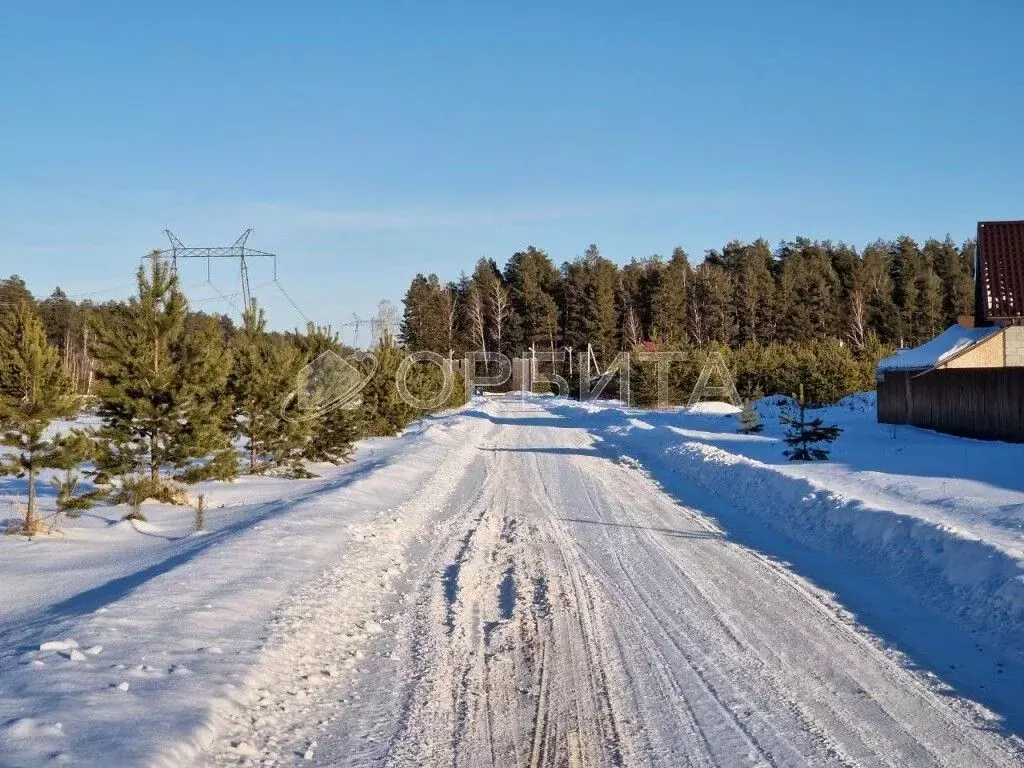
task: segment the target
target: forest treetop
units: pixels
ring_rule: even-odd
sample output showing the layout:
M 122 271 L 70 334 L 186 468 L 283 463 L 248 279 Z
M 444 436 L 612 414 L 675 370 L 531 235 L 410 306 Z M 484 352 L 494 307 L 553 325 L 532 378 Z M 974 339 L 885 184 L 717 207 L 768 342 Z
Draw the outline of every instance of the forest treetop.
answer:
M 545 348 L 592 346 L 602 362 L 645 339 L 669 347 L 715 343 L 735 348 L 745 344 L 802 343 L 834 339 L 859 351 L 870 345 L 917 345 L 973 311 L 974 240 L 958 244 L 948 235 L 943 239 L 931 238 L 920 244 L 909 236 L 874 241 L 861 250 L 843 243 L 799 237 L 772 248 L 766 240 L 734 241 L 706 253 L 703 262 L 694 267 L 683 248 L 675 248 L 670 255 L 635 259 L 621 266 L 602 255 L 594 244 L 581 256 L 557 267 L 548 254 L 533 245 L 512 255 L 502 269 L 493 259 L 483 258 L 452 282 L 442 283 L 435 274 L 416 274 L 405 295 L 402 337 L 408 347 L 442 352 L 481 349 L 518 355 L 532 345 Z

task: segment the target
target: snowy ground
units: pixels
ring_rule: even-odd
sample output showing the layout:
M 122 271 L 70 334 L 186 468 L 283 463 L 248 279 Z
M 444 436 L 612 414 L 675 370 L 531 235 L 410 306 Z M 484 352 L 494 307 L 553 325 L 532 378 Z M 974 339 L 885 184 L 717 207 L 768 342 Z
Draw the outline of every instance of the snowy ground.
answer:
M 148 526 L 116 523 L 120 510 L 101 509 L 55 541 L 0 540 L 0 766 L 77 765 L 601 766 L 762 765 L 1012 766 L 1024 764 L 1023 734 L 1024 486 L 1017 473 L 1024 447 L 959 440 L 908 428 L 879 427 L 863 401 L 832 410 L 847 429 L 828 466 L 783 463 L 771 401 L 761 403 L 768 429 L 761 436 L 739 436 L 733 415 L 639 412 L 539 398 L 477 401 L 461 412 L 427 420 L 400 438 L 364 445 L 356 464 L 305 482 L 260 480 L 208 486 L 210 533 L 189 535 L 190 512 L 153 505 Z M 40 651 L 40 644 L 69 638 L 73 642 Z

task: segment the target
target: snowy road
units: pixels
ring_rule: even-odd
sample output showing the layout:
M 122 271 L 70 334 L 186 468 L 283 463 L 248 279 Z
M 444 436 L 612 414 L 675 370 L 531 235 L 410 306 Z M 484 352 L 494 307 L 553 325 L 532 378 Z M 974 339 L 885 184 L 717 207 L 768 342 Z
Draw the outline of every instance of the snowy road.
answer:
M 586 768 L 601 766 L 1017 766 L 1022 760 L 1015 741 L 982 726 L 972 706 L 946 695 L 856 627 L 839 605 L 779 563 L 730 540 L 702 512 L 678 504 L 634 462 L 605 453 L 580 421 L 551 413 L 538 401 L 508 399 L 482 405 L 471 415 L 480 425 L 397 514 L 422 521 L 401 544 L 402 558 L 381 563 L 380 592 L 363 608 L 345 599 L 345 568 L 321 576 L 298 600 L 339 601 L 336 622 L 323 622 L 266 673 L 259 703 L 237 714 L 205 764 L 306 764 L 348 766 L 502 766 Z M 357 633 L 345 623 L 357 615 Z

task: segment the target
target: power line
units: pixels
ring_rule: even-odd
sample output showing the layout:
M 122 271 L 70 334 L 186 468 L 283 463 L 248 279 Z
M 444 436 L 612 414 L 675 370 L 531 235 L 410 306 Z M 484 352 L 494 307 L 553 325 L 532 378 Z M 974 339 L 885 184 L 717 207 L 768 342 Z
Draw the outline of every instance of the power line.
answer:
M 128 288 L 136 287 L 136 282 L 130 283 L 98 290 L 90 292 L 86 292 L 66 295 L 67 299 L 80 299 L 103 294 L 110 293 Z
M 273 282 L 295 310 L 307 323 L 311 321 L 285 290 L 284 288 L 277 279 L 275 273 L 275 278 Z

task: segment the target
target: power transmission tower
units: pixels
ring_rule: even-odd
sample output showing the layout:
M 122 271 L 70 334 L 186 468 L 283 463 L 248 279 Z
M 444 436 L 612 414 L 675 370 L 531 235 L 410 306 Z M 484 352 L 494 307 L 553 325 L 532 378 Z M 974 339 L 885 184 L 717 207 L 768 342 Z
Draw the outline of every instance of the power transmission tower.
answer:
M 354 326 L 353 337 L 353 343 L 352 345 L 354 349 L 358 349 L 359 332 L 360 326 L 367 323 L 370 321 L 360 318 L 357 313 L 352 313 L 353 321 L 350 325 Z
M 187 247 L 169 230 L 163 230 L 171 243 L 171 248 L 156 252 L 159 257 L 170 258 L 175 275 L 177 272 L 179 259 L 207 259 L 207 281 L 217 294 L 234 307 L 232 298 L 221 293 L 213 283 L 211 277 L 211 265 L 213 259 L 239 259 L 239 278 L 244 304 L 242 309 L 248 309 L 252 302 L 248 259 L 257 258 L 271 259 L 273 275 L 272 282 L 289 303 L 304 320 L 309 323 L 309 319 L 285 290 L 278 279 L 277 268 L 277 255 L 247 247 L 247 240 L 253 231 L 251 227 L 242 233 L 231 246 L 197 247 Z
M 239 259 L 239 276 L 245 309 L 250 307 L 252 299 L 247 258 L 268 258 L 272 260 L 274 282 L 277 283 L 277 255 L 246 247 L 247 241 L 253 230 L 249 228 L 242 233 L 231 246 L 201 247 L 186 247 L 177 236 L 169 230 L 164 230 L 171 244 L 171 248 L 158 252 L 160 256 L 170 257 L 173 271 L 177 273 L 179 259 L 203 258 L 207 261 L 208 282 L 211 282 L 211 267 L 212 259 L 219 258 Z

